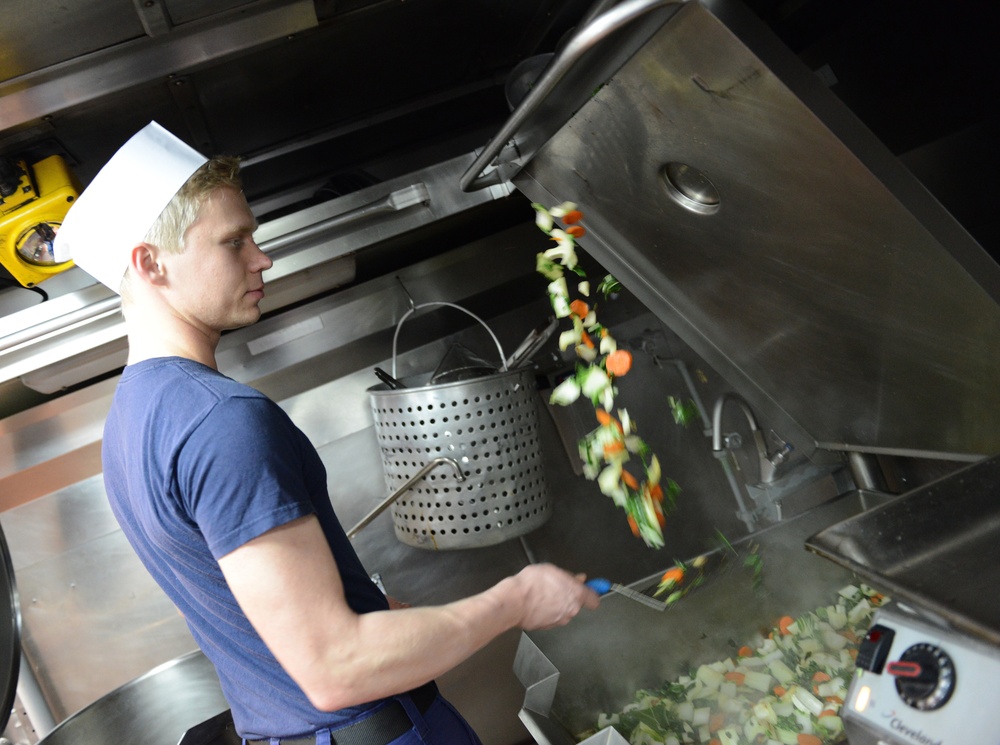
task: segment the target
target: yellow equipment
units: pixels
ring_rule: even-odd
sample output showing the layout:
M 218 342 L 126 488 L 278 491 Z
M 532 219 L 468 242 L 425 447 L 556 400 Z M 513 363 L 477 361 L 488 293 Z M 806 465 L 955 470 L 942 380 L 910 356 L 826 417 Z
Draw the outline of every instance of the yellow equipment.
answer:
M 26 287 L 31 287 L 75 265 L 71 260 L 57 261 L 53 253 L 53 239 L 71 205 L 80 194 L 76 179 L 61 156 L 52 155 L 30 166 L 23 160 L 16 163 L 15 175 L 19 175 L 18 183 L 8 185 L 13 190 L 7 195 L 0 194 L 0 262 L 19 283 Z

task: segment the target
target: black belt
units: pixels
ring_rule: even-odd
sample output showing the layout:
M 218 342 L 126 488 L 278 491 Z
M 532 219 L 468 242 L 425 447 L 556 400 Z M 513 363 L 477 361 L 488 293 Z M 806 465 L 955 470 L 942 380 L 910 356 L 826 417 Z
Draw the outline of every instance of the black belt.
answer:
M 374 713 L 357 722 L 331 730 L 330 745 L 385 745 L 401 736 L 413 728 L 413 724 L 401 703 L 393 697 L 389 703 Z M 419 711 L 424 714 L 439 693 L 435 683 L 431 682 L 406 693 Z M 279 739 L 280 745 L 315 745 L 316 735 L 305 737 Z M 246 740 L 253 745 L 268 745 L 269 739 Z

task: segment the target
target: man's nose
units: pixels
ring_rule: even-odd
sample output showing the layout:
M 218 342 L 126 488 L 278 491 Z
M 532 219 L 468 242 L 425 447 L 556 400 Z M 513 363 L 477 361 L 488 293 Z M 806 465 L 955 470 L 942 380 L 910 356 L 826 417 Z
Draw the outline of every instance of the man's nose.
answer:
M 265 271 L 273 266 L 273 260 L 265 253 L 261 249 L 254 241 L 253 245 L 255 250 L 254 259 L 254 268 L 260 271 Z

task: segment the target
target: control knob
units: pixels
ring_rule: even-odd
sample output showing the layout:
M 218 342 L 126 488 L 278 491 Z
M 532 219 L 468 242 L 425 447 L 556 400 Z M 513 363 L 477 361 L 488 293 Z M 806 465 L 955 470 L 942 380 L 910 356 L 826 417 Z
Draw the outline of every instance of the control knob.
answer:
M 930 711 L 940 708 L 950 699 L 956 685 L 956 674 L 953 661 L 942 649 L 926 642 L 911 646 L 905 650 L 898 661 L 890 662 L 886 665 L 886 671 L 895 677 L 895 685 L 900 698 L 908 705 L 921 711 Z

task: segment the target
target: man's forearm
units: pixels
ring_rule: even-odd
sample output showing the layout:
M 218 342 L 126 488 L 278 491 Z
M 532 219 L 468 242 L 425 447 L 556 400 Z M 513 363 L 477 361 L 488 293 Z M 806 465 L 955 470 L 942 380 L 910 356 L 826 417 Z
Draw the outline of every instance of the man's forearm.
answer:
M 437 677 L 458 665 L 502 633 L 518 626 L 523 612 L 524 599 L 517 578 L 508 578 L 482 593 L 446 605 L 357 615 L 352 643 L 332 643 L 323 658 L 316 660 L 316 668 L 309 677 L 316 679 L 303 687 L 316 707 L 325 710 L 335 710 L 411 689 Z

